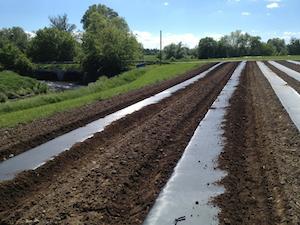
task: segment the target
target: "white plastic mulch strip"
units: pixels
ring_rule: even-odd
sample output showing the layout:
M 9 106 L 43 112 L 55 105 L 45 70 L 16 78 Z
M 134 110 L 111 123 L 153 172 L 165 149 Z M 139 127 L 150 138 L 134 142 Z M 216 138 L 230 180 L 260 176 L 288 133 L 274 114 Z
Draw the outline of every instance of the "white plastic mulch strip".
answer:
M 289 76 L 293 78 L 298 81 L 300 81 L 300 73 L 293 70 L 278 63 L 273 61 L 268 61 L 269 63 L 278 69 L 285 73 Z
M 204 77 L 210 72 L 224 63 L 219 63 L 198 75 L 163 91 L 155 95 L 134 104 L 86 125 L 56 138 L 14 157 L 0 163 L 0 180 L 6 180 L 13 179 L 15 175 L 25 170 L 32 170 L 37 168 L 42 165 L 47 161 L 52 159 L 59 154 L 71 148 L 75 143 L 82 142 L 91 137 L 96 133 L 104 130 L 106 126 L 110 125 L 111 123 L 120 119 L 151 104 L 155 104 L 168 97 L 180 90 L 183 89 Z
M 286 61 L 294 64 L 300 65 L 300 62 L 298 61 L 290 60 L 288 60 Z
M 226 109 L 229 105 L 229 101 L 239 82 L 239 78 L 241 73 L 245 67 L 245 62 L 241 62 L 224 88 L 207 113 L 205 117 L 200 123 L 184 152 L 182 157 L 177 164 L 171 177 L 157 199 L 153 207 L 145 220 L 143 225 L 171 225 L 178 224 L 182 225 L 186 224 L 191 225 L 211 225 L 218 224 L 218 217 L 219 209 L 210 204 L 210 199 L 224 192 L 224 188 L 215 183 L 220 180 L 226 175 L 224 171 L 216 169 L 216 162 L 223 149 L 223 145 L 224 141 L 222 136 L 224 132 L 222 126 Z
M 257 62 L 258 65 L 264 76 L 266 77 L 274 91 L 277 96 L 282 104 L 289 115 L 291 119 L 298 129 L 300 132 L 300 97 L 299 93 L 292 88 L 282 79 L 276 74 L 268 68 L 265 64 L 261 62 Z

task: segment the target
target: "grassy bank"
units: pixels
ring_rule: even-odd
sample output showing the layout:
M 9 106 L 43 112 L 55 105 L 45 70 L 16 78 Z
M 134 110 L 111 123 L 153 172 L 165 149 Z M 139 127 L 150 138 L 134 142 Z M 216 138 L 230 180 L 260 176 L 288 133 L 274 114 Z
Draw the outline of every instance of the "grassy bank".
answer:
M 4 71 L 0 72 L 0 102 L 4 102 L 8 100 L 9 99 L 15 99 L 20 98 L 26 96 L 34 95 L 42 93 L 46 93 L 48 89 L 47 85 L 40 82 L 36 80 L 31 78 L 18 75 L 18 74 L 11 71 Z
M 110 98 L 110 97 L 146 86 L 164 80 L 172 78 L 187 71 L 199 66 L 198 62 L 185 64 L 173 64 L 160 66 L 156 65 L 140 69 L 135 69 L 124 73 L 110 79 L 104 78 L 100 78 L 100 80 L 93 84 L 76 90 L 66 91 L 62 93 L 55 93 L 38 96 L 14 102 L 8 102 L 0 105 L 0 127 L 9 127 L 17 125 L 19 123 L 25 123 L 37 119 L 49 116 L 55 113 L 81 106 L 98 100 Z

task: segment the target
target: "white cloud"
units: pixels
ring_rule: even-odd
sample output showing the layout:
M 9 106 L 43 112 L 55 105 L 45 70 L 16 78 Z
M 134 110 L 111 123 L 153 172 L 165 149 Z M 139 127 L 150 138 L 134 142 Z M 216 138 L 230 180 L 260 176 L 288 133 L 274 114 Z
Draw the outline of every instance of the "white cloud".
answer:
M 300 32 L 292 32 L 287 31 L 283 32 L 283 33 L 281 37 L 282 38 L 286 40 L 286 42 L 290 42 L 291 38 L 300 38 Z
M 196 35 L 191 33 L 176 34 L 170 33 L 163 33 L 163 47 L 172 43 L 177 43 L 181 42 L 186 46 L 190 48 L 192 48 L 196 46 L 201 38 L 209 36 L 217 40 L 219 40 L 223 35 L 224 34 L 204 33 L 203 35 L 199 36 Z M 151 33 L 146 31 L 134 31 L 133 33 L 135 34 L 139 42 L 143 44 L 144 48 L 159 48 L 160 44 L 159 32 L 156 34 Z
M 280 6 L 278 2 L 273 2 L 266 5 L 266 6 L 268 9 L 279 8 Z
M 252 14 L 249 12 L 242 12 L 241 15 L 244 16 L 250 16 Z
M 35 32 L 25 31 L 26 34 L 31 38 L 35 37 L 36 35 L 36 33 Z
M 164 2 L 164 6 L 168 6 L 169 4 L 169 2 Z

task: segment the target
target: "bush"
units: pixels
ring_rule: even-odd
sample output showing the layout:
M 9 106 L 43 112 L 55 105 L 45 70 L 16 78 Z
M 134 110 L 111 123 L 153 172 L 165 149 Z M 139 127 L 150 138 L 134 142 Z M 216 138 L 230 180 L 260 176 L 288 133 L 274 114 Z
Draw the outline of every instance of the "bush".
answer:
M 74 37 L 70 33 L 53 28 L 45 28 L 37 31 L 36 36 L 32 40 L 30 44 L 29 50 L 29 54 L 31 58 L 32 58 L 34 62 L 41 62 L 64 61 L 73 61 L 76 54 L 76 41 Z
M 0 62 L 4 70 L 12 70 L 21 74 L 28 75 L 32 73 L 33 69 L 33 65 L 23 52 L 21 52 L 14 44 L 10 43 L 6 43 L 0 50 Z
M 3 103 L 7 101 L 8 99 L 6 95 L 4 93 L 0 92 L 0 103 Z
M 82 22 L 86 31 L 83 36 L 83 53 L 81 63 L 83 71 L 87 73 L 86 77 L 89 80 L 96 80 L 101 75 L 106 75 L 111 77 L 129 68 L 130 65 L 133 60 L 137 59 L 141 51 L 141 46 L 137 41 L 135 36 L 131 33 L 129 31 L 128 25 L 124 19 L 118 16 L 118 14 L 111 9 L 103 5 L 93 5 L 88 9 L 83 18 Z
M 19 98 L 25 96 L 44 93 L 47 93 L 48 89 L 48 86 L 44 83 L 42 83 L 34 79 L 27 77 L 21 76 L 11 71 L 4 71 L 0 73 L 0 90 L 2 102 L 7 99 L 14 99 Z M 3 96 L 5 95 L 6 97 Z

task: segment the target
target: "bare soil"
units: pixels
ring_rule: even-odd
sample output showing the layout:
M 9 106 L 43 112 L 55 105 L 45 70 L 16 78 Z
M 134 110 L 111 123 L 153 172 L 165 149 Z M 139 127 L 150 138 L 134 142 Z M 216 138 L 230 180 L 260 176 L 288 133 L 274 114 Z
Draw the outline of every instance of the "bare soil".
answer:
M 277 62 L 287 67 L 289 67 L 289 68 L 294 70 L 300 73 L 300 65 L 299 65 L 292 63 L 291 63 L 287 61 L 279 61 Z
M 151 105 L 120 120 L 110 125 L 102 132 L 82 143 L 76 145 L 36 170 L 22 173 L 13 180 L 0 183 L 0 224 L 112 224 L 116 225 L 127 224 L 133 225 L 142 223 L 158 194 L 169 178 L 177 162 L 180 158 L 194 131 L 230 77 L 238 63 L 227 63 L 192 85 L 157 104 Z
M 118 225 L 125 224 L 136 225 L 142 223 L 162 188 L 165 185 L 197 126 L 230 77 L 237 63 L 228 63 L 213 71 L 209 75 L 161 102 L 147 107 L 111 124 L 102 132 L 82 143 L 78 144 L 36 170 L 22 173 L 13 180 L 0 183 L 0 224 L 92 224 Z M 240 80 L 240 83 L 231 99 L 223 125 L 225 141 L 224 150 L 219 158 L 219 167 L 229 173 L 220 183 L 225 186 L 226 192 L 213 200 L 221 209 L 219 216 L 221 225 L 300 225 L 300 134 L 279 101 L 272 88 L 259 69 L 255 62 L 248 62 Z
M 13 128 L 0 129 L 0 162 L 6 158 L 8 158 L 10 154 L 17 155 L 54 138 L 84 125 L 128 106 L 162 91 L 168 88 L 186 80 L 206 70 L 215 64 L 208 64 L 170 80 L 164 81 L 158 84 L 148 86 L 125 94 L 119 95 L 107 100 L 98 101 L 94 103 L 78 108 L 64 112 L 58 113 L 48 118 L 36 120 L 26 124 L 21 124 Z
M 242 76 L 238 87 L 231 101 L 231 105 L 226 116 L 226 121 L 224 125 L 226 142 L 224 150 L 219 159 L 219 167 L 227 171 L 229 175 L 220 182 L 226 187 L 226 192 L 214 200 L 217 205 L 221 207 L 220 220 L 220 224 L 243 225 L 250 225 L 257 224 L 262 225 L 287 224 L 300 225 L 300 219 L 300 135 L 298 131 L 283 108 L 274 92 L 269 84 L 262 74 L 255 62 L 247 63 L 246 70 Z

